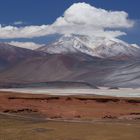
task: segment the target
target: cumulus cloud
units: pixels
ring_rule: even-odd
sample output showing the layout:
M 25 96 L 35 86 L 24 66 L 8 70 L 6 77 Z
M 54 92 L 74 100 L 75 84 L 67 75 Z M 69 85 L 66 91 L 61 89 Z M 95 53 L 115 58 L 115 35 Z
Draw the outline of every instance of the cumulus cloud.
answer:
M 128 15 L 126 12 L 120 11 L 108 11 L 103 9 L 97 8 L 94 7 L 88 4 L 84 3 L 81 3 L 77 4 L 73 4 L 64 14 L 64 20 L 68 22 L 69 23 L 80 25 L 91 25 L 95 27 L 112 28 L 129 27 L 131 27 L 133 24 L 133 22 L 127 19 Z
M 88 35 L 92 36 L 92 35 L 96 36 L 113 37 L 117 37 L 126 34 L 120 30 L 123 28 L 128 28 L 133 27 L 134 23 L 134 21 L 128 19 L 128 15 L 126 12 L 122 11 L 109 11 L 99 8 L 94 7 L 89 4 L 82 2 L 84 3 L 75 3 L 64 12 L 63 16 L 57 18 L 55 22 L 54 23 L 50 25 L 32 26 L 19 27 L 9 26 L 4 27 L 0 26 L 0 38 L 31 38 L 36 37 L 45 36 L 58 33 L 59 34 L 73 34 Z
M 8 44 L 19 47 L 29 49 L 34 50 L 44 45 L 45 44 L 39 44 L 32 42 L 22 42 L 14 41 L 10 41 L 12 42 L 8 42 Z

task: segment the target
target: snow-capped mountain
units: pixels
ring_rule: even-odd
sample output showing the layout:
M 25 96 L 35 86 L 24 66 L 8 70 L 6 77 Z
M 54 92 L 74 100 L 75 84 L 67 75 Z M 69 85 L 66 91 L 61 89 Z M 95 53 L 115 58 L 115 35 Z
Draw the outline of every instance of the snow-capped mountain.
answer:
M 139 46 L 133 44 L 131 45 L 122 41 L 117 39 L 113 39 L 105 38 L 72 35 L 70 36 L 62 36 L 56 41 L 47 46 L 47 45 L 42 47 L 37 50 L 30 50 L 21 48 L 7 44 L 0 43 L 0 87 L 14 86 L 18 86 L 19 85 L 14 83 L 24 84 L 29 84 L 40 83 L 38 84 L 49 82 L 66 82 L 64 81 L 73 82 L 84 82 L 93 85 L 97 86 L 120 87 L 140 87 L 140 59 L 127 59 L 138 56 L 140 52 Z M 53 54 L 49 56 L 47 53 Z M 125 61 L 121 61 L 125 59 Z M 90 57 L 95 56 L 97 57 Z
M 36 50 L 46 52 L 52 54 L 60 54 L 75 53 L 80 52 L 85 53 L 92 56 L 96 56 L 95 55 L 92 49 L 92 48 L 89 47 L 87 43 L 86 45 L 86 42 L 81 39 L 80 36 L 70 35 L 72 36 L 63 36 L 55 42 L 54 42 L 51 44 L 41 47 L 38 49 Z
M 138 46 L 129 44 L 121 40 L 115 38 L 107 39 L 109 38 L 104 38 L 100 39 L 102 38 L 97 39 L 96 37 L 96 41 L 93 42 L 92 46 L 94 46 L 93 49 L 94 53 L 99 55 L 99 56 L 103 58 L 118 57 L 139 57 L 140 53 L 140 47 Z
M 98 37 L 94 37 L 75 35 L 71 35 L 67 36 L 63 36 L 61 37 L 56 41 L 48 45 L 41 47 L 38 49 L 36 50 L 46 52 L 52 54 L 61 54 L 74 53 L 81 52 L 89 55 L 98 57 L 103 58 L 123 57 L 138 57 L 140 53 L 140 47 L 134 44 L 129 44 L 121 40 L 113 38 Z

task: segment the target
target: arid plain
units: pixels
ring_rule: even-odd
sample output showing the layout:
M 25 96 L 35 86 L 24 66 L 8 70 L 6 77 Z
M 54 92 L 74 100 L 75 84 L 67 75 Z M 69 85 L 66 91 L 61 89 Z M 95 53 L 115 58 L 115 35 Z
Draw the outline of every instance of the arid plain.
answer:
M 102 96 L 94 95 L 70 95 L 66 96 L 37 94 L 30 94 L 7 92 L 0 92 L 0 139 L 5 140 L 15 139 L 26 140 L 57 140 L 87 140 L 100 139 L 109 140 L 107 139 L 116 140 L 139 140 L 140 138 L 139 129 L 140 131 L 140 98 Z

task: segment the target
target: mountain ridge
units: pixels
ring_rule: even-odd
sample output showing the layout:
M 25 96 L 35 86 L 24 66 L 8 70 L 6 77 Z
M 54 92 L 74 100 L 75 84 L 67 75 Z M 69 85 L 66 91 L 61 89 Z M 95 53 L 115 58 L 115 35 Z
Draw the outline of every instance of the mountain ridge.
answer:
M 37 51 L 41 51 L 52 54 L 57 54 L 79 53 L 79 52 L 96 57 L 103 58 L 103 59 L 108 58 L 113 59 L 118 58 L 118 60 L 120 56 L 120 59 L 134 58 L 138 58 L 140 55 L 140 47 L 139 47 L 135 44 L 129 44 L 121 40 L 112 38 L 111 39 L 102 37 L 94 37 L 84 36 L 74 35 L 71 35 L 67 36 L 63 36 L 54 42 L 48 45 L 38 48 Z

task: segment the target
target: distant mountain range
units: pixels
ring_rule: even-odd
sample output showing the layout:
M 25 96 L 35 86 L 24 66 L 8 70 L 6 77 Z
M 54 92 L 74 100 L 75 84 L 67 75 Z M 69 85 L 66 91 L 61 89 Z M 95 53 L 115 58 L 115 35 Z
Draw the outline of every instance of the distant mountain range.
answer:
M 97 37 L 93 37 L 73 35 L 59 37 L 59 39 L 48 45 L 43 46 L 35 50 L 32 50 L 21 48 L 4 43 L 0 43 L 0 86 L 2 87 L 14 85 L 29 85 L 33 84 L 35 85 L 45 83 L 50 85 L 50 83 L 60 83 L 57 85 L 61 85 L 64 83 L 81 86 L 82 87 L 91 85 L 91 87 L 105 86 L 112 87 L 134 87 L 132 88 L 140 87 L 140 47 L 136 45 L 132 45 L 122 41 L 118 39 L 112 39 Z M 78 83 L 80 84 L 75 84 L 75 82 Z

